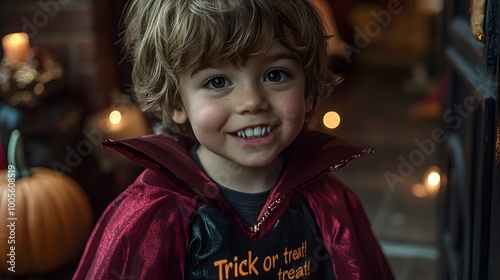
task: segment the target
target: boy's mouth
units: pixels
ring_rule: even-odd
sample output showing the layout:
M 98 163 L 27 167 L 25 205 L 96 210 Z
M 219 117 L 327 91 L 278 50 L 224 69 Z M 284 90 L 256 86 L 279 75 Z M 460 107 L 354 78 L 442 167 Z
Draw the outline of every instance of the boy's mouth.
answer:
M 257 138 L 264 137 L 269 134 L 272 130 L 272 126 L 266 125 L 268 126 L 261 126 L 251 127 L 237 131 L 235 134 L 236 136 L 247 139 L 252 139 Z

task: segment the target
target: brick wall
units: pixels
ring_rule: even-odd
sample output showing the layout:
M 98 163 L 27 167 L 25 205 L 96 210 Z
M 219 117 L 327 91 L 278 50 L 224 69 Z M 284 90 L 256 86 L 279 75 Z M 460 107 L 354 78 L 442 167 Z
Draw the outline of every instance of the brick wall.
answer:
M 110 9 L 109 1 L 87 0 L 0 0 L 0 35 L 22 31 L 29 34 L 31 45 L 37 47 L 43 47 L 53 54 L 64 67 L 69 88 L 67 94 L 75 95 L 76 99 L 83 100 L 86 109 L 92 111 L 105 106 L 109 104 L 109 94 L 112 88 L 117 85 L 116 70 L 116 61 L 112 45 L 110 34 L 117 33 L 114 24 L 110 23 L 114 20 L 109 14 Z

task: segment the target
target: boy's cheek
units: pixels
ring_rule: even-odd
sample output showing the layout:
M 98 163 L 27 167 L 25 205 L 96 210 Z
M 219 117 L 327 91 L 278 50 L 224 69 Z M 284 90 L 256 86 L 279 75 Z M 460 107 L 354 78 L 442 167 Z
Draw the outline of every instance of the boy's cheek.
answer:
M 223 115 L 221 111 L 215 108 L 207 107 L 201 107 L 196 109 L 193 112 L 192 118 L 190 120 L 192 126 L 195 126 L 202 130 L 207 130 L 216 129 L 221 127 L 225 124 L 223 120 L 222 121 Z
M 283 105 L 282 112 L 283 118 L 292 121 L 303 121 L 307 108 L 307 103 L 304 107 L 304 105 L 303 101 L 297 101 L 299 100 L 295 101 L 292 101 L 288 103 L 286 103 L 284 107 Z

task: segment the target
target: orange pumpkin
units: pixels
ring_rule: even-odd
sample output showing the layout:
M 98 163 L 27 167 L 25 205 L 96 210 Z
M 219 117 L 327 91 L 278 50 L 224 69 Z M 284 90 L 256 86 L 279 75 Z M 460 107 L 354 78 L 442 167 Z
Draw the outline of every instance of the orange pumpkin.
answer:
M 19 131 L 15 130 L 11 136 L 8 151 L 8 169 L 0 171 L 0 270 L 3 274 L 16 275 L 37 275 L 53 271 L 78 257 L 81 253 L 92 227 L 92 214 L 90 202 L 86 194 L 77 183 L 66 175 L 50 169 L 41 167 L 35 168 L 27 168 Z

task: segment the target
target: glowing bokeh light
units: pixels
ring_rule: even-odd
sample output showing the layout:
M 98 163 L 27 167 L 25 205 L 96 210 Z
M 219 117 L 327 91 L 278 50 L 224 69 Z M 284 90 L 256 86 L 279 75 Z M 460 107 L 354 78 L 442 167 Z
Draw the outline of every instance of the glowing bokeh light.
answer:
M 116 124 L 120 123 L 122 117 L 120 112 L 116 110 L 115 110 L 111 112 L 109 116 L 109 119 L 112 124 Z
M 429 193 L 437 193 L 440 187 L 441 183 L 441 178 L 440 171 L 438 167 L 431 167 L 426 173 L 424 176 L 424 182 L 425 186 Z
M 423 198 L 428 196 L 429 193 L 428 192 L 426 187 L 422 184 L 415 184 L 412 189 L 412 194 L 417 197 L 419 198 Z
M 340 124 L 340 116 L 337 112 L 331 111 L 325 114 L 323 118 L 323 122 L 326 128 L 333 129 L 337 128 Z
M 440 181 L 440 175 L 436 172 L 432 172 L 428 175 L 427 180 L 427 181 L 430 185 L 435 186 L 439 185 Z

